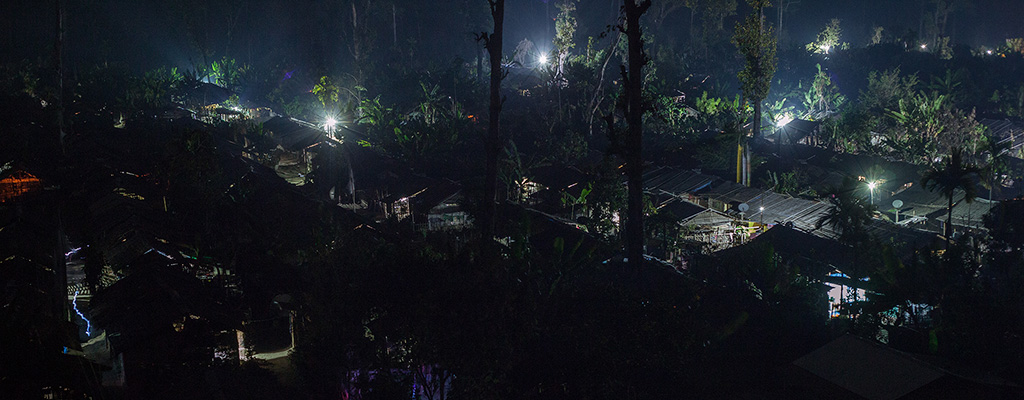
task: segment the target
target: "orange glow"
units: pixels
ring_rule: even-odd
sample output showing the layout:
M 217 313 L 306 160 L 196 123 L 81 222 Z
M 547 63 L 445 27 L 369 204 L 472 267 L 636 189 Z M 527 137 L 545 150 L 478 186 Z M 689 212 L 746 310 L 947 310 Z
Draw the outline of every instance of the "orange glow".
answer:
M 0 180 L 0 202 L 5 202 L 16 198 L 26 193 L 43 188 L 40 180 L 32 174 L 22 171 L 15 171 L 6 177 Z

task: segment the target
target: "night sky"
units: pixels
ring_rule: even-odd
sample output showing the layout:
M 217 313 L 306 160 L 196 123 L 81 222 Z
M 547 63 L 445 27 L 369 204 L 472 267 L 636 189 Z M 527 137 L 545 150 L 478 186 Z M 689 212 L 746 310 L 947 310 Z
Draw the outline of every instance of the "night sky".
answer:
M 93 61 L 120 61 L 144 69 L 164 65 L 188 66 L 191 53 L 189 27 L 184 22 L 188 15 L 200 15 L 212 52 L 219 54 L 229 52 L 236 58 L 254 62 L 289 59 L 300 64 L 317 54 L 329 55 L 334 50 L 344 49 L 346 39 L 341 32 L 349 11 L 342 2 L 300 0 L 285 2 L 264 0 L 176 1 L 99 0 L 90 2 L 69 2 L 67 6 L 68 53 L 73 59 Z M 793 47 L 811 41 L 831 17 L 843 20 L 844 40 L 855 45 L 866 42 L 876 24 L 885 27 L 888 33 L 899 35 L 909 30 L 918 31 L 923 7 L 933 7 L 930 0 L 857 0 L 853 1 L 803 0 L 791 6 L 784 18 L 786 42 Z M 485 0 L 441 0 L 429 2 L 406 1 L 395 17 L 398 35 L 417 42 L 434 57 L 443 60 L 456 56 L 472 58 L 473 34 L 489 26 Z M 14 0 L 0 3 L 0 62 L 49 57 L 54 23 L 53 2 Z M 1017 0 L 958 1 L 947 28 L 953 42 L 976 46 L 997 46 L 1007 37 L 1024 37 L 1024 24 L 1020 24 L 1020 15 L 1024 14 L 1024 2 Z M 558 13 L 552 2 L 543 0 L 509 0 L 507 4 L 505 46 L 511 50 L 522 38 L 528 38 L 540 47 L 549 45 L 554 31 L 553 17 Z M 579 3 L 580 37 L 597 36 L 613 22 L 621 2 L 614 0 L 584 0 Z M 679 8 L 668 16 L 667 25 L 679 32 L 685 32 L 689 9 Z M 378 37 L 386 36 L 390 27 L 378 26 Z M 725 26 L 730 29 L 739 16 L 726 19 Z M 739 2 L 738 15 L 746 13 L 743 2 Z M 377 16 L 379 21 L 389 21 L 391 16 Z M 770 10 L 769 20 L 775 22 L 776 14 Z

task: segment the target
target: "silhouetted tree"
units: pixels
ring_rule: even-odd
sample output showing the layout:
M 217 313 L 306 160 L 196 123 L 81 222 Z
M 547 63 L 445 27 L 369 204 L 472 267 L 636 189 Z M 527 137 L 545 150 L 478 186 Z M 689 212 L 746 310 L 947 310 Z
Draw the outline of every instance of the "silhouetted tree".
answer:
M 754 110 L 752 132 L 753 140 L 759 139 L 761 132 L 762 104 L 769 92 L 776 67 L 776 53 L 777 39 L 771 27 L 765 25 L 764 8 L 770 6 L 770 2 L 766 0 L 748 0 L 748 4 L 755 10 L 744 22 L 737 25 L 733 40 L 746 62 L 745 68 L 738 73 L 744 95 L 753 105 Z M 745 173 L 742 180 L 745 185 L 750 185 L 749 147 L 744 145 L 744 167 Z
M 501 66 L 504 11 L 504 0 L 488 0 L 494 25 L 492 34 L 482 33 L 477 37 L 484 42 L 490 58 L 490 96 L 488 133 L 485 142 L 486 161 L 484 191 L 483 234 L 486 243 L 492 240 L 495 228 L 495 216 L 496 208 L 495 204 L 498 168 L 498 160 L 504 139 L 500 129 L 500 116 L 503 100 L 500 94 L 501 82 L 506 75 Z
M 626 34 L 628 42 L 628 72 L 623 66 L 622 73 L 625 84 L 626 103 L 625 114 L 628 126 L 624 149 L 628 189 L 627 200 L 627 216 L 625 233 L 628 259 L 631 265 L 639 270 L 643 260 L 643 191 L 642 122 L 644 111 L 642 71 L 648 60 L 644 50 L 640 18 L 652 4 L 650 0 L 637 1 L 633 0 L 624 0 L 625 25 L 619 27 Z
M 871 221 L 874 207 L 866 202 L 864 197 L 855 195 L 858 182 L 850 177 L 845 177 L 841 187 L 832 187 L 826 190 L 827 199 L 830 206 L 826 214 L 821 217 L 815 224 L 818 229 L 826 225 L 830 226 L 838 232 L 840 241 L 850 245 L 862 240 L 865 234 L 865 226 Z
M 746 62 L 744 69 L 738 75 L 744 95 L 753 103 L 754 111 L 754 119 L 753 135 L 756 140 L 760 135 L 762 108 L 762 103 L 769 93 L 772 79 L 775 73 L 777 60 L 776 55 L 777 39 L 771 26 L 766 25 L 763 9 L 771 5 L 768 0 L 748 0 L 748 4 L 756 10 L 745 21 L 737 25 L 733 40 Z
M 930 191 L 938 191 L 948 200 L 947 213 L 947 219 L 944 232 L 948 247 L 953 233 L 952 218 L 952 211 L 955 204 L 953 200 L 956 191 L 961 190 L 964 194 L 962 201 L 972 202 L 976 196 L 976 184 L 982 176 L 980 168 L 972 164 L 963 161 L 961 148 L 954 148 L 950 156 L 943 167 L 933 166 L 922 178 L 922 184 Z

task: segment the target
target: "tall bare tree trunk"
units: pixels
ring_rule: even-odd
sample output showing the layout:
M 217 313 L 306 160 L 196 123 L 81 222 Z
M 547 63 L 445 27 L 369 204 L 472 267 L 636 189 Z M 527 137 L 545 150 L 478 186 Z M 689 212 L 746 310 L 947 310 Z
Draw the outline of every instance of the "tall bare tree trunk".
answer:
M 590 114 L 587 115 L 588 121 L 588 134 L 591 138 L 593 135 L 593 124 L 594 118 L 600 106 L 600 97 L 603 93 L 603 89 L 605 74 L 609 61 L 614 57 L 614 49 L 621 37 L 622 32 L 620 31 L 608 46 L 607 55 L 600 70 L 598 83 L 595 87 L 594 93 L 590 101 L 586 112 Z
M 761 132 L 762 116 L 762 104 L 764 100 L 763 98 L 755 98 L 758 96 L 754 96 L 754 119 L 752 127 L 753 130 L 752 135 L 752 140 L 755 142 L 760 139 Z M 764 24 L 765 19 L 763 7 L 758 9 L 759 21 L 759 36 L 763 37 L 765 35 Z M 759 57 L 757 58 L 758 70 L 762 70 L 760 65 L 766 61 Z
M 352 18 L 352 40 L 353 42 L 352 47 L 352 51 L 354 58 L 358 59 L 360 56 L 360 45 L 358 37 L 358 15 L 357 10 L 356 3 L 354 0 L 351 4 Z
M 63 153 L 65 151 L 64 146 L 65 133 L 64 118 L 64 82 L 63 49 L 64 23 L 63 5 L 61 0 L 55 0 L 56 21 L 55 52 L 54 57 L 58 90 L 56 94 L 57 98 L 56 116 L 57 118 L 59 144 Z
M 751 146 L 749 143 L 745 148 L 745 171 L 746 177 L 745 186 L 751 186 L 751 175 L 752 171 L 751 164 Z
M 64 320 L 68 320 L 67 300 L 66 259 L 64 252 L 67 246 L 62 217 L 63 197 L 59 197 L 55 201 L 57 210 L 55 217 L 57 225 L 56 235 L 57 234 L 54 258 L 55 277 L 54 281 L 55 289 L 54 294 L 55 310 Z M 56 114 L 58 129 L 58 134 L 61 156 L 66 153 L 65 144 L 64 89 L 63 41 L 64 37 L 64 12 L 62 0 L 55 0 L 56 11 L 55 63 L 57 82 L 57 102 Z M 64 169 L 63 164 L 59 162 L 57 166 L 57 175 L 62 178 Z
M 477 82 L 482 82 L 483 78 L 482 67 L 483 69 L 482 60 L 482 54 L 481 49 L 475 48 L 475 52 L 477 71 Z
M 486 156 L 484 195 L 483 232 L 485 243 L 490 243 L 493 239 L 495 232 L 496 194 L 498 159 L 503 140 L 503 136 L 500 130 L 500 114 L 502 107 L 502 99 L 500 93 L 501 82 L 504 77 L 501 63 L 502 53 L 502 38 L 504 11 L 504 0 L 488 0 L 492 16 L 494 27 L 493 33 L 481 35 L 489 54 L 490 64 L 490 96 L 488 133 L 485 146 Z
M 625 166 L 628 186 L 627 203 L 627 215 L 625 233 L 628 260 L 631 266 L 639 270 L 643 262 L 643 205 L 642 201 L 643 191 L 642 125 L 643 107 L 642 95 L 643 81 L 642 70 L 648 61 L 644 51 L 640 19 L 651 4 L 650 0 L 643 0 L 639 3 L 634 0 L 624 0 L 625 24 L 622 28 L 625 32 L 628 42 L 628 72 L 623 71 L 627 103 L 625 115 L 628 127 L 625 143 Z
M 954 230 L 952 223 L 952 212 L 954 204 L 953 199 L 955 192 L 950 194 L 948 198 L 947 217 L 946 225 L 944 230 L 944 234 L 946 237 L 946 246 L 948 250 Z
M 778 7 L 777 5 L 778 18 L 777 39 L 779 44 L 783 43 L 782 42 L 783 17 L 783 15 L 785 6 L 786 7 L 785 0 L 779 0 Z
M 755 98 L 753 106 L 754 111 L 752 129 L 752 134 L 747 146 L 745 146 L 744 163 L 745 170 L 744 183 L 745 186 L 751 186 L 751 168 L 750 164 L 751 154 L 750 147 L 760 139 L 761 129 L 762 107 L 763 99 L 759 99 Z M 764 16 L 763 7 L 758 10 L 760 26 L 759 29 L 760 35 L 764 35 Z M 757 63 L 764 62 L 759 57 Z
M 363 58 L 362 37 L 359 28 L 359 14 L 357 10 L 357 1 L 353 0 L 351 4 L 352 18 L 352 25 L 351 50 L 356 70 L 357 81 L 362 82 L 364 77 L 363 72 Z
M 692 46 L 695 34 L 694 22 L 695 10 L 696 6 L 690 8 L 690 18 L 688 30 L 688 43 Z
M 736 175 L 736 183 L 743 184 L 743 159 L 744 157 L 742 136 L 737 135 L 737 140 Z

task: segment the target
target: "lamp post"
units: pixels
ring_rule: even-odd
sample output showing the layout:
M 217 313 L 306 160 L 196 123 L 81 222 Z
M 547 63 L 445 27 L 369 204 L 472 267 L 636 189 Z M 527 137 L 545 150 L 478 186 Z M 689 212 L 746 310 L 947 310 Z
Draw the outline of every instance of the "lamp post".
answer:
M 876 186 L 877 186 L 877 182 L 875 181 L 871 181 L 867 183 L 870 193 L 870 204 L 873 205 L 873 192 Z
M 761 206 L 760 208 L 759 206 L 760 216 L 760 223 L 762 226 L 762 230 L 764 226 L 763 222 L 764 212 L 764 210 L 765 210 L 763 206 Z

